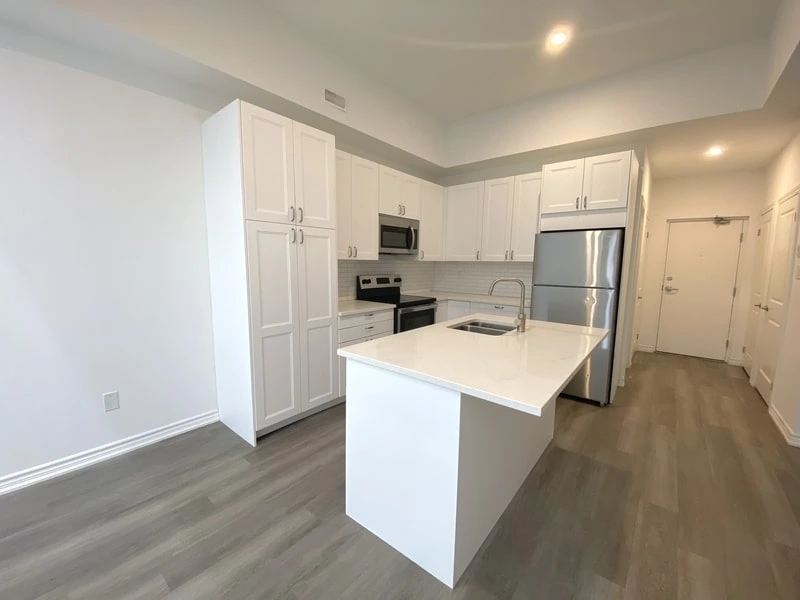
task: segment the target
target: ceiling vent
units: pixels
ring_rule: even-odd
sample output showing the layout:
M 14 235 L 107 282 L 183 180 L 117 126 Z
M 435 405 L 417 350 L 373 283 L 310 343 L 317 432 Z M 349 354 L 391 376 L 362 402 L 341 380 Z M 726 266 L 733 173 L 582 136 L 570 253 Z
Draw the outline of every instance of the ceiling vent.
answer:
M 324 97 L 326 102 L 341 110 L 346 112 L 347 108 L 347 103 L 346 98 L 328 89 L 324 89 Z

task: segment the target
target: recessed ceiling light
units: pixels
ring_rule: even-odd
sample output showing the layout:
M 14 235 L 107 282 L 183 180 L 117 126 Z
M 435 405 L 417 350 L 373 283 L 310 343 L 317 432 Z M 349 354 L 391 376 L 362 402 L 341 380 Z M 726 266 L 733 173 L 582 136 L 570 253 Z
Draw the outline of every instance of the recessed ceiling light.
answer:
M 711 157 L 718 157 L 722 155 L 725 151 L 723 147 L 718 145 L 714 145 L 709 148 L 706 152 L 706 156 Z
M 546 51 L 554 54 L 560 52 L 567 46 L 571 39 L 572 35 L 572 31 L 570 27 L 565 25 L 560 25 L 555 28 L 548 34 L 546 46 Z

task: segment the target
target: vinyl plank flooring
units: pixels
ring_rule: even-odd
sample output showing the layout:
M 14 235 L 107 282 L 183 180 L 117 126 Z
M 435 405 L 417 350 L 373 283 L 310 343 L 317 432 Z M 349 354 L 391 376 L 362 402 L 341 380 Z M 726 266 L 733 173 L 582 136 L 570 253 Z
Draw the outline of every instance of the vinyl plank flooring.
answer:
M 196 599 L 282 599 L 501 600 L 542 598 L 578 600 L 763 598 L 798 599 L 800 591 L 800 451 L 785 444 L 741 369 L 715 362 L 672 355 L 639 353 L 613 405 L 604 408 L 567 399 L 557 400 L 555 437 L 453 591 L 344 515 L 344 406 L 330 409 L 262 438 L 253 450 L 218 423 L 70 475 L 0 498 L 0 598 L 17 600 Z

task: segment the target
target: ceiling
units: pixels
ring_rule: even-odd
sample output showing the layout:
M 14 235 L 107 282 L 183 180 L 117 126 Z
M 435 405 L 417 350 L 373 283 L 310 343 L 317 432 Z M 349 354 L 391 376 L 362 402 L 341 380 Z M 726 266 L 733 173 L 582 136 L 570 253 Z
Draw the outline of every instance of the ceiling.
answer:
M 479 0 L 347 0 L 321 2 L 316 0 L 198 0 L 207 10 L 215 3 L 237 13 L 241 19 L 264 19 L 273 14 L 303 31 L 325 47 L 412 100 L 431 113 L 448 122 L 632 69 L 768 36 L 779 0 Z M 574 42 L 558 57 L 543 52 L 544 42 L 553 25 L 566 22 L 574 26 Z

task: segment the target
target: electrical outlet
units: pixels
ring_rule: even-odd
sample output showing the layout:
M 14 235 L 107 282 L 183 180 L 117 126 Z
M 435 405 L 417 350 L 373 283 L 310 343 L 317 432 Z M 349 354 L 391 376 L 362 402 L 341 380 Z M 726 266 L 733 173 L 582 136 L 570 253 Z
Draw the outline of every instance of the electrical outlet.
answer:
M 105 412 L 116 410 L 120 408 L 119 394 L 116 390 L 112 392 L 104 393 L 102 397 L 103 399 L 103 404 Z

